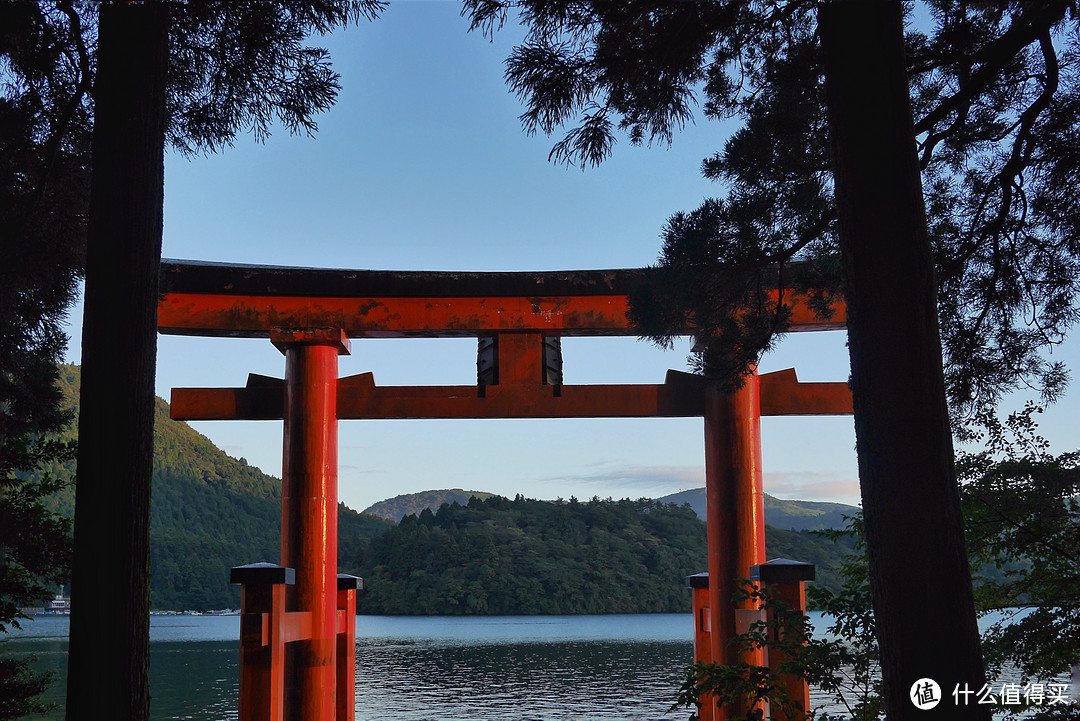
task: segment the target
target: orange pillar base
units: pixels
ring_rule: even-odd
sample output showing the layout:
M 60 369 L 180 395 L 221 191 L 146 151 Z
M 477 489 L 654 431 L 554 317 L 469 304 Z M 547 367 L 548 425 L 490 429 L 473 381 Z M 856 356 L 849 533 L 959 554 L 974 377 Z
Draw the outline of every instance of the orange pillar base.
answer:
M 361 578 L 349 575 L 339 574 L 337 590 L 338 625 L 336 641 L 337 647 L 336 664 L 336 721 L 355 721 L 355 673 L 356 667 L 355 654 L 356 594 L 363 587 Z
M 805 616 L 806 603 L 805 596 L 805 582 L 816 578 L 816 567 L 812 564 L 782 559 L 774 559 L 768 562 L 750 567 L 750 580 L 762 584 L 770 598 L 781 603 L 788 610 Z M 780 684 L 795 707 L 792 714 L 787 714 L 781 709 L 774 709 L 769 717 L 774 721 L 795 721 L 804 718 L 810 707 L 809 690 L 806 680 L 801 677 L 779 673 L 780 666 L 789 658 L 786 654 L 774 646 L 768 646 L 765 663 L 773 673 L 779 675 Z M 778 620 L 776 608 L 769 608 L 765 620 L 774 627 Z
M 282 626 L 285 615 L 285 587 L 294 583 L 295 576 L 293 569 L 266 563 L 231 568 L 230 583 L 241 584 L 241 615 L 239 721 L 284 721 L 285 658 L 285 636 Z
M 713 659 L 711 645 L 711 622 L 709 582 L 709 573 L 701 573 L 686 578 L 685 582 L 692 590 L 692 611 L 694 622 L 694 663 L 710 663 Z M 716 707 L 710 695 L 705 695 L 700 699 L 701 705 L 698 711 L 699 721 L 715 721 L 716 713 Z

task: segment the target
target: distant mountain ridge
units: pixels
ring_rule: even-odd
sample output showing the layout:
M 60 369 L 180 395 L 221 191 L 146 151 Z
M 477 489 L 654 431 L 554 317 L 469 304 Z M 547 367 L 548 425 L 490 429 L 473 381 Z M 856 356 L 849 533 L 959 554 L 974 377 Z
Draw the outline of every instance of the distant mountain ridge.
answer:
M 857 507 L 839 503 L 783 500 L 765 493 L 764 510 L 766 524 L 780 530 L 819 530 L 846 527 L 845 516 L 853 516 L 861 510 Z M 435 512 L 445 503 L 467 505 L 470 497 L 474 496 L 482 500 L 486 500 L 497 494 L 456 488 L 428 490 L 416 493 L 403 494 L 376 503 L 364 509 L 363 513 L 398 522 L 406 515 L 418 515 L 426 509 Z M 705 488 L 696 488 L 655 499 L 658 503 L 690 504 L 698 517 L 704 520 L 706 513 Z
M 496 494 L 478 491 L 469 491 L 458 488 L 448 489 L 428 490 L 416 493 L 402 494 L 376 503 L 363 510 L 363 513 L 389 520 L 397 523 L 404 517 L 411 514 L 419 516 L 425 509 L 435 512 L 445 503 L 450 504 L 457 503 L 463 506 L 467 505 L 471 496 L 485 501 Z
M 840 503 L 784 500 L 765 494 L 764 505 L 765 524 L 781 530 L 820 530 L 832 528 L 842 528 L 846 526 L 845 516 L 851 517 L 862 511 L 858 507 Z M 699 518 L 704 520 L 706 515 L 705 488 L 696 488 L 655 499 L 661 502 L 678 504 L 689 503 Z

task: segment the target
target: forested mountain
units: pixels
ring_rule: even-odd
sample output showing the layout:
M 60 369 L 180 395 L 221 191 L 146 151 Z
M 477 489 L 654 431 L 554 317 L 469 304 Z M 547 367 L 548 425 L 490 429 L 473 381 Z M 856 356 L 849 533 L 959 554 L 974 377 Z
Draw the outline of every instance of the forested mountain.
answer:
M 365 580 L 365 591 L 358 605 L 362 612 L 386 614 L 550 614 L 667 612 L 687 610 L 689 595 L 680 583 L 684 576 L 698 572 L 706 556 L 703 526 L 690 509 L 641 501 L 545 502 L 518 497 L 512 501 L 495 495 L 485 501 L 475 498 L 466 505 L 452 504 L 405 517 L 397 527 L 373 541 L 355 566 Z
M 373 541 L 354 562 L 353 571 L 365 578 L 365 590 L 357 605 L 364 614 L 548 614 L 676 612 L 689 610 L 689 594 L 681 582 L 686 576 L 706 570 L 706 527 L 690 508 L 646 499 L 550 502 L 494 496 L 484 500 L 473 498 L 465 506 L 455 503 L 405 517 L 397 527 Z M 768 556 L 832 564 L 846 551 L 844 547 L 809 534 L 767 528 Z M 831 585 L 836 577 L 826 571 L 818 576 Z
M 471 491 L 455 488 L 456 489 L 429 490 L 417 493 L 403 494 L 376 503 L 364 509 L 363 513 L 397 522 L 407 515 L 419 515 L 425 508 L 436 512 L 444 503 L 448 504 L 457 503 L 465 506 L 473 496 L 482 500 L 486 500 L 496 494 L 479 491 Z
M 851 517 L 860 512 L 858 507 L 839 503 L 783 500 L 764 493 L 764 512 L 766 525 L 779 529 L 789 529 L 794 531 L 832 529 L 838 529 L 846 526 L 845 516 Z M 700 518 L 704 519 L 706 511 L 705 489 L 703 487 L 687 490 L 656 499 L 661 502 L 678 504 L 689 503 Z
M 838 529 L 846 526 L 845 516 L 850 517 L 860 512 L 858 507 L 839 503 L 785 500 L 765 494 L 764 505 L 765 523 L 777 529 L 798 531 L 809 530 Z M 465 506 L 472 495 L 484 501 L 495 494 L 486 492 L 457 489 L 446 489 L 399 495 L 389 499 L 378 502 L 364 509 L 364 513 L 384 518 L 396 522 L 408 514 L 418 515 L 426 508 L 434 512 L 444 503 L 458 503 Z M 660 503 L 689 504 L 701 520 L 705 519 L 705 488 L 695 488 L 655 499 Z
M 169 419 L 167 402 L 158 398 L 155 416 L 155 441 L 151 529 L 151 608 L 203 610 L 239 606 L 238 588 L 228 585 L 229 567 L 259 561 L 277 562 L 280 556 L 281 481 L 223 452 L 185 423 Z M 339 506 L 340 553 L 354 556 L 366 540 L 380 534 L 392 525 L 384 520 L 359 514 L 343 505 Z M 66 401 L 78 411 L 79 367 L 62 366 L 61 381 Z M 50 500 L 54 509 L 71 516 L 74 505 L 74 489 L 70 487 Z

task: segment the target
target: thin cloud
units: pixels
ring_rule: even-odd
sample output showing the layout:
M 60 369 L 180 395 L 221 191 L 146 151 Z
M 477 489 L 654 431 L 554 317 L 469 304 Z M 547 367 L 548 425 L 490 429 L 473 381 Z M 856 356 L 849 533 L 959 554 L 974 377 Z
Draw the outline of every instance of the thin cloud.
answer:
M 860 488 L 857 480 L 838 478 L 834 475 L 826 472 L 807 471 L 803 472 L 766 473 L 764 479 L 764 490 L 772 495 L 791 499 L 831 501 L 854 503 L 860 503 Z
M 661 465 L 653 466 L 632 464 L 614 466 L 592 473 L 549 477 L 541 480 L 577 483 L 589 486 L 605 485 L 631 489 L 677 489 L 698 487 L 704 484 L 702 467 L 686 465 Z

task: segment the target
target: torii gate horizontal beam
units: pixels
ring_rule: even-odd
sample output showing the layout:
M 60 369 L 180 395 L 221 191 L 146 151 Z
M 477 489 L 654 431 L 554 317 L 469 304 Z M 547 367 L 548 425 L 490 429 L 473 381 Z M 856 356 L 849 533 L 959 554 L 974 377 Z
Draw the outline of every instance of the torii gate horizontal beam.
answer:
M 702 380 L 693 375 L 670 370 L 664 384 L 596 385 L 567 385 L 515 384 L 483 386 L 483 395 L 478 386 L 376 386 L 371 372 L 338 380 L 337 418 L 344 419 L 559 418 L 580 417 L 701 417 L 706 412 Z M 245 388 L 180 388 L 172 390 L 171 417 L 180 420 L 281 420 L 283 412 L 283 381 L 253 375 Z M 760 376 L 761 416 L 811 415 L 844 415 L 852 413 L 851 394 L 846 383 L 799 383 L 793 369 Z
M 163 294 L 158 307 L 159 332 L 170 334 L 249 337 L 267 337 L 274 328 L 341 328 L 348 337 L 473 337 L 500 332 L 538 332 L 562 336 L 631 336 L 639 334 L 626 317 L 629 293 L 648 279 L 649 269 L 486 273 L 367 271 L 208 264 L 183 261 L 163 261 L 161 283 Z M 782 298 L 792 308 L 791 331 L 842 329 L 846 319 L 842 303 L 834 305 L 832 318 L 821 320 L 802 296 L 787 288 Z M 797 263 L 789 273 L 797 275 Z M 778 298 L 780 289 L 769 291 Z

